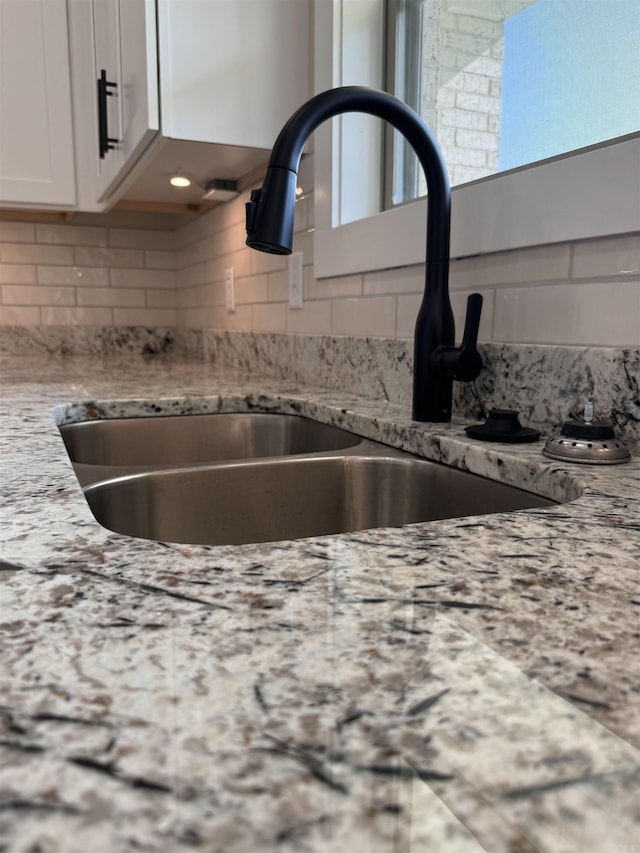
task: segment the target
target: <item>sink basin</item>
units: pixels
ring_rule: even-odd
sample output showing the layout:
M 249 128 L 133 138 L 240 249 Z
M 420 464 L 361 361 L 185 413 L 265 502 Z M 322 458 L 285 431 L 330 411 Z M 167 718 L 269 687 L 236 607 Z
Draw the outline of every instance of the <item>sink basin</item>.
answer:
M 150 469 L 178 467 L 223 461 L 334 451 L 356 446 L 363 439 L 344 430 L 294 415 L 255 413 L 234 413 L 97 420 L 59 427 L 61 434 L 81 485 Z
M 197 544 L 239 544 L 292 539 L 410 523 L 552 505 L 551 500 L 479 476 L 397 452 L 391 456 L 345 455 L 228 464 L 139 474 L 97 484 L 85 489 L 86 498 L 96 519 L 107 528 L 117 532 L 148 539 Z

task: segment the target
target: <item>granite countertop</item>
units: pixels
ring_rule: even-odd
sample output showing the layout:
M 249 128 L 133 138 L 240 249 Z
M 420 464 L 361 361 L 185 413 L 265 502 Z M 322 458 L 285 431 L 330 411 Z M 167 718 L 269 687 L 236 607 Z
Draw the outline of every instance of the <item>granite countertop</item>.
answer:
M 79 853 L 109 851 L 308 851 L 550 853 L 640 851 L 640 462 L 606 468 L 557 464 L 540 455 L 542 442 L 517 447 L 468 441 L 459 422 L 437 427 L 411 423 L 408 408 L 162 358 L 117 360 L 2 356 L 0 597 L 0 850 L 23 853 Z M 161 543 L 121 536 L 99 526 L 89 511 L 54 421 L 62 422 L 122 414 L 257 410 L 299 412 L 426 456 L 570 502 L 551 507 L 287 542 L 219 547 Z

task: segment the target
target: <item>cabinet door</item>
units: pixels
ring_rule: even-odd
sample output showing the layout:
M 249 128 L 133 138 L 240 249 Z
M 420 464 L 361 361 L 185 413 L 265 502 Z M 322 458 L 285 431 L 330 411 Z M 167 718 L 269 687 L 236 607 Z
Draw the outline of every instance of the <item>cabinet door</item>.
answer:
M 97 170 L 99 191 L 104 191 L 115 179 L 120 167 L 119 147 L 123 134 L 122 107 L 122 84 L 120 66 L 120 25 L 118 0 L 91 0 L 94 60 L 93 65 L 93 82 L 95 87 L 96 107 L 92 118 L 98 122 L 98 151 Z
M 122 130 L 118 152 L 121 169 L 135 162 L 160 130 L 159 109 L 156 22 L 155 0 L 121 0 L 119 5 L 121 60 L 121 82 Z
M 84 210 L 103 210 L 109 205 L 117 189 L 127 177 L 134 165 L 159 131 L 155 0 L 68 0 L 70 21 L 72 77 L 78 180 L 79 207 Z M 98 81 L 104 73 L 108 93 L 103 98 L 105 120 L 100 134 Z
M 159 130 L 155 4 L 152 0 L 93 0 L 96 71 L 96 81 L 105 69 L 109 86 L 106 101 L 109 137 L 114 140 L 102 158 L 99 186 L 99 200 L 108 198 Z
M 40 206 L 73 207 L 76 201 L 66 0 L 0 0 L 0 204 L 7 206 Z
M 309 43 L 310 13 L 308 0 L 159 0 L 159 36 L 163 134 L 168 137 L 231 145 L 270 149 L 283 123 L 311 95 Z

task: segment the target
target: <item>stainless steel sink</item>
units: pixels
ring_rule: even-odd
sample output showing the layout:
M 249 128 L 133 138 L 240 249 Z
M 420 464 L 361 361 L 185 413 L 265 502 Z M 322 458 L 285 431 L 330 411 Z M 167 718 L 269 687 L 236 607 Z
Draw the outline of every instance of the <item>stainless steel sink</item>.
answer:
M 60 431 L 81 485 L 137 472 L 223 461 L 283 456 L 341 450 L 356 446 L 363 439 L 344 430 L 294 415 L 255 413 L 235 413 L 96 420 L 59 427 Z
M 489 513 L 552 505 L 552 500 L 462 471 L 397 452 L 366 441 L 367 455 L 352 454 L 227 464 L 140 474 L 100 483 L 85 489 L 86 498 L 96 519 L 110 530 L 138 537 L 182 543 L 237 544 L 292 539 L 462 516 Z

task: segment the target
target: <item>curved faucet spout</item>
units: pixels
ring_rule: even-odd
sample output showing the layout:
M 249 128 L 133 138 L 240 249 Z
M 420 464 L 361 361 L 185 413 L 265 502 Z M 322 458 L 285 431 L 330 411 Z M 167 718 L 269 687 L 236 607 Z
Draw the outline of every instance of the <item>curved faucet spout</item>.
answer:
M 461 348 L 454 347 L 454 324 L 448 290 L 451 200 L 447 170 L 440 150 L 428 127 L 416 113 L 399 100 L 383 92 L 362 87 L 343 87 L 319 94 L 300 107 L 283 127 L 273 148 L 262 188 L 252 192 L 247 208 L 247 245 L 261 251 L 288 255 L 292 249 L 295 207 L 295 191 L 300 158 L 308 137 L 324 121 L 346 112 L 363 112 L 387 121 L 405 137 L 413 148 L 425 172 L 428 194 L 425 290 L 416 325 L 414 348 L 413 418 L 420 421 L 442 422 L 451 420 L 452 382 L 456 376 L 467 381 L 476 377 L 482 367 L 475 346 L 482 298 L 477 294 L 473 309 L 467 317 L 471 327 Z M 461 358 L 467 366 L 472 361 L 476 367 L 471 371 L 458 369 Z M 469 346 L 472 341 L 476 358 L 470 358 Z

